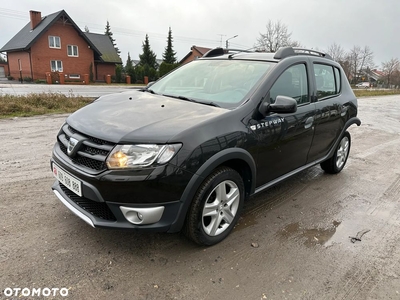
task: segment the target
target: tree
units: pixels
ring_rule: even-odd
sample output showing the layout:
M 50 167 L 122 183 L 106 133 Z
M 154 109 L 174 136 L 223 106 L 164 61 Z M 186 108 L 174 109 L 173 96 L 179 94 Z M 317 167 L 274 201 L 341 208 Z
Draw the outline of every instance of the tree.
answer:
M 350 60 L 350 54 L 346 52 L 344 48 L 343 48 L 339 45 L 335 43 L 334 43 L 330 45 L 326 51 L 326 53 L 330 55 L 332 59 L 339 63 L 342 67 L 348 80 L 350 81 L 353 75 L 351 69 L 352 71 Z
M 0 53 L 0 63 L 6 63 L 7 61 Z
M 373 56 L 373 52 L 370 48 L 369 46 L 363 46 L 365 47 L 361 49 L 361 59 L 360 68 L 361 72 L 362 70 L 372 68 L 374 65 Z
M 115 39 L 113 38 L 113 34 L 110 27 L 110 25 L 108 19 L 106 25 L 105 29 L 105 33 L 110 39 L 115 49 L 118 54 L 119 55 L 121 51 L 119 49 L 116 45 Z
M 172 33 L 171 27 L 169 27 L 168 37 L 167 42 L 167 46 L 165 49 L 163 56 L 163 62 L 164 62 L 168 64 L 175 64 L 177 60 L 176 57 L 176 53 L 177 52 L 173 51 L 172 40 L 173 42 Z
M 122 66 L 121 64 L 117 64 L 115 70 L 115 82 L 119 83 L 124 82 L 124 80 L 122 76 Z
M 151 49 L 148 36 L 146 33 L 145 41 L 142 44 L 142 49 L 143 53 L 139 55 L 140 62 L 139 63 L 141 66 L 146 67 L 146 65 L 150 68 L 157 69 L 156 56 L 156 55 Z M 148 74 L 144 75 L 147 76 L 147 75 Z
M 385 75 L 386 83 L 388 87 L 389 87 L 394 83 L 392 82 L 397 80 L 393 80 L 393 75 L 397 74 L 400 70 L 400 62 L 397 58 L 393 58 L 388 61 L 382 63 L 382 68 Z
M 358 78 L 363 71 L 364 70 L 372 67 L 374 63 L 373 62 L 373 53 L 371 49 L 367 46 L 366 45 L 363 49 L 359 46 L 353 46 L 348 55 L 348 59 L 350 63 L 352 79 L 352 82 L 355 83 L 358 81 Z
M 329 46 L 327 51 L 325 52 L 328 54 L 332 57 L 332 59 L 339 63 L 345 60 L 346 53 L 344 49 L 339 45 L 335 43 L 333 43 L 333 44 Z
M 172 64 L 167 63 L 163 61 L 160 65 L 159 68 L 159 76 L 161 77 L 168 73 L 179 66 L 179 64 L 178 63 Z
M 135 69 L 133 65 L 133 63 L 130 56 L 130 54 L 128 51 L 128 56 L 125 67 L 125 73 L 131 77 L 131 82 L 134 83 L 136 82 L 136 78 Z
M 300 43 L 291 39 L 292 32 L 288 32 L 288 27 L 280 21 L 275 22 L 275 23 L 269 20 L 266 26 L 266 33 L 260 33 L 260 37 L 257 40 L 255 47 L 258 51 L 271 52 L 275 52 L 281 47 L 290 46 L 295 47 L 299 47 Z

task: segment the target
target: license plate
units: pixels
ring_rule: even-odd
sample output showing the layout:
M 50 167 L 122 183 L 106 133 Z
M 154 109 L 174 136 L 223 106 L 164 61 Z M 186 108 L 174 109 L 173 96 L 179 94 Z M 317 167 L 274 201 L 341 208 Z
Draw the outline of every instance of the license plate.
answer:
M 82 196 L 81 181 L 78 180 L 62 169 L 57 165 L 53 162 L 53 174 L 60 183 L 61 183 L 70 190 L 79 196 Z

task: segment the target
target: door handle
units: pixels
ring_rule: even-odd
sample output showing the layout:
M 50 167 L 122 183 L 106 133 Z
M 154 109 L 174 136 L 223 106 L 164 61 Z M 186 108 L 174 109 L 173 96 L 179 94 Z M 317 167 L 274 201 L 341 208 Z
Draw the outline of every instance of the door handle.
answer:
M 306 119 L 304 127 L 306 129 L 310 128 L 313 124 L 314 118 L 315 117 L 310 117 Z

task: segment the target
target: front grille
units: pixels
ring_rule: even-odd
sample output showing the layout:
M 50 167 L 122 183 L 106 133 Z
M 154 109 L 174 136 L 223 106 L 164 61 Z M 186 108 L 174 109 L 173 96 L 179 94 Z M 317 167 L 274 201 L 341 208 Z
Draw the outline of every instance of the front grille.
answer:
M 72 160 L 74 163 L 82 165 L 86 167 L 94 170 L 101 171 L 106 169 L 106 165 L 105 162 L 92 159 L 84 157 L 77 157 Z
M 67 156 L 69 157 L 67 151 L 69 141 L 72 136 L 79 141 L 79 148 L 76 153 L 70 160 L 75 164 L 79 165 L 97 172 L 100 172 L 106 170 L 106 164 L 105 162 L 107 157 L 114 146 L 114 144 L 107 141 L 86 135 L 79 132 L 70 126 L 65 124 L 62 128 L 58 136 L 58 140 L 61 151 Z
M 109 221 L 116 221 L 116 219 L 114 215 L 105 202 L 97 202 L 77 195 L 64 186 L 63 184 L 59 183 L 62 190 L 68 197 L 71 200 L 75 203 L 80 207 L 89 213 L 98 218 Z

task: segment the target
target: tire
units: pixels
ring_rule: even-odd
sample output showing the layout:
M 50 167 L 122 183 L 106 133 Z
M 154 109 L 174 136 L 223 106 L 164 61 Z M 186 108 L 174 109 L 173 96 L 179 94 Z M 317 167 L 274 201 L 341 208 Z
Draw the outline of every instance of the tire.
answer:
M 200 245 L 210 246 L 219 243 L 228 236 L 236 224 L 240 215 L 243 206 L 244 198 L 244 185 L 242 177 L 233 169 L 226 167 L 219 167 L 205 179 L 199 188 L 193 200 L 187 216 L 184 228 L 184 234 L 191 240 Z
M 346 131 L 341 138 L 333 156 L 329 159 L 325 161 L 320 164 L 322 169 L 326 172 L 332 174 L 336 174 L 340 172 L 344 167 L 347 161 L 349 155 L 351 143 L 351 138 L 350 133 Z

